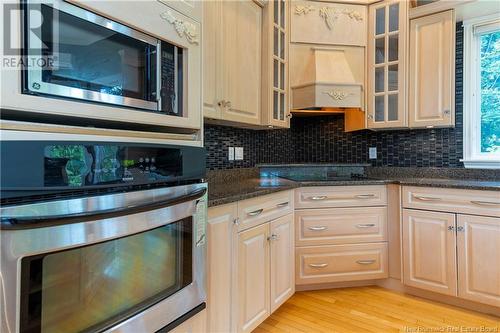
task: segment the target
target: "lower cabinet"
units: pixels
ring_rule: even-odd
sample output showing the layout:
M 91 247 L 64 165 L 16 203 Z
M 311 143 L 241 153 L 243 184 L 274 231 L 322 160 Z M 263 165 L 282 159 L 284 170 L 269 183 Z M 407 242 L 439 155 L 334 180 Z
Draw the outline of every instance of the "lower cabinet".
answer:
M 404 283 L 407 285 L 449 295 L 456 296 L 457 292 L 456 240 L 455 235 L 455 214 L 404 209 L 403 214 L 403 246 L 404 268 Z
M 238 312 L 236 316 L 238 320 L 237 332 L 250 332 L 254 329 L 293 294 L 295 290 L 293 273 L 294 269 L 293 246 L 294 248 L 293 213 L 239 233 L 237 249 L 237 280 L 234 289 L 236 293 L 234 299 L 237 303 Z
M 486 304 L 500 307 L 500 218 L 437 212 L 420 210 L 403 209 L 403 248 L 404 284 L 411 286 Z
M 483 303 L 500 307 L 500 218 L 487 217 L 468 215 L 458 215 L 457 227 L 458 279 L 458 296 L 462 298 Z
M 250 199 L 236 203 L 210 208 L 208 212 L 207 242 L 208 246 L 208 275 L 207 298 L 208 332 L 251 332 L 290 297 L 295 293 L 294 231 L 293 206 L 288 209 L 282 204 L 277 214 L 273 206 L 268 207 L 270 202 L 281 200 L 283 195 L 291 195 L 291 192 L 279 192 L 272 195 L 260 206 Z M 269 220 L 261 220 L 259 224 L 247 229 L 241 229 L 242 223 L 238 211 L 250 205 L 264 216 L 266 211 L 273 211 Z

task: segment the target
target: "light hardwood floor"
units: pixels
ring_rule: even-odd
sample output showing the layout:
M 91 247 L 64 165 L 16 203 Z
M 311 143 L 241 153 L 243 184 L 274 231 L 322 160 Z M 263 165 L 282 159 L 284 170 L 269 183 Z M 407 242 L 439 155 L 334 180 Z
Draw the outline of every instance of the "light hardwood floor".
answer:
M 404 294 L 399 293 L 375 286 L 298 292 L 258 327 L 253 333 L 288 332 L 372 332 L 376 333 L 389 332 L 500 332 L 500 317 L 495 317 L 482 314 Z

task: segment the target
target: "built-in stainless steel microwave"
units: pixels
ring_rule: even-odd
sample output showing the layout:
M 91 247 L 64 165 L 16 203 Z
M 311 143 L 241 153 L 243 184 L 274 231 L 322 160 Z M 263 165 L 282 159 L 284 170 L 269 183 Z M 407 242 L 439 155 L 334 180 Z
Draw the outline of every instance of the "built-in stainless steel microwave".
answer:
M 23 94 L 38 95 L 92 102 L 158 113 L 173 116 L 183 117 L 185 81 L 185 50 L 181 47 L 134 29 L 85 9 L 63 1 L 44 2 L 29 0 L 23 4 L 24 15 L 23 32 L 25 55 L 28 60 L 33 59 L 40 62 L 37 66 L 25 66 L 22 78 Z

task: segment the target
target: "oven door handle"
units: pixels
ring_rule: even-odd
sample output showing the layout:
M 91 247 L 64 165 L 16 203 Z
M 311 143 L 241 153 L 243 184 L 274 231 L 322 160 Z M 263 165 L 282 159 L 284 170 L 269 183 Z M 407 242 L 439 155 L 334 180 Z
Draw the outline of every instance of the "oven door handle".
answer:
M 183 195 L 154 202 L 144 203 L 106 210 L 86 212 L 72 214 L 47 216 L 7 217 L 1 217 L 0 229 L 28 229 L 75 223 L 111 218 L 140 213 L 168 207 L 199 199 L 207 192 L 207 188 L 202 188 Z

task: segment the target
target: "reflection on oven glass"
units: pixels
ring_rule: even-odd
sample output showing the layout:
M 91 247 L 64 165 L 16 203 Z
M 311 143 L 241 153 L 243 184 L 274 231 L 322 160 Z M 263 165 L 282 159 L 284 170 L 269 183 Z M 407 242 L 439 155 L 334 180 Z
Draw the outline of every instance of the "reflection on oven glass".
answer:
M 108 320 L 161 293 L 171 293 L 180 289 L 185 283 L 182 270 L 183 257 L 181 244 L 183 241 L 179 227 L 170 225 L 152 230 L 144 233 L 94 245 L 48 255 L 43 259 L 42 268 L 41 332 L 77 332 L 91 328 Z

